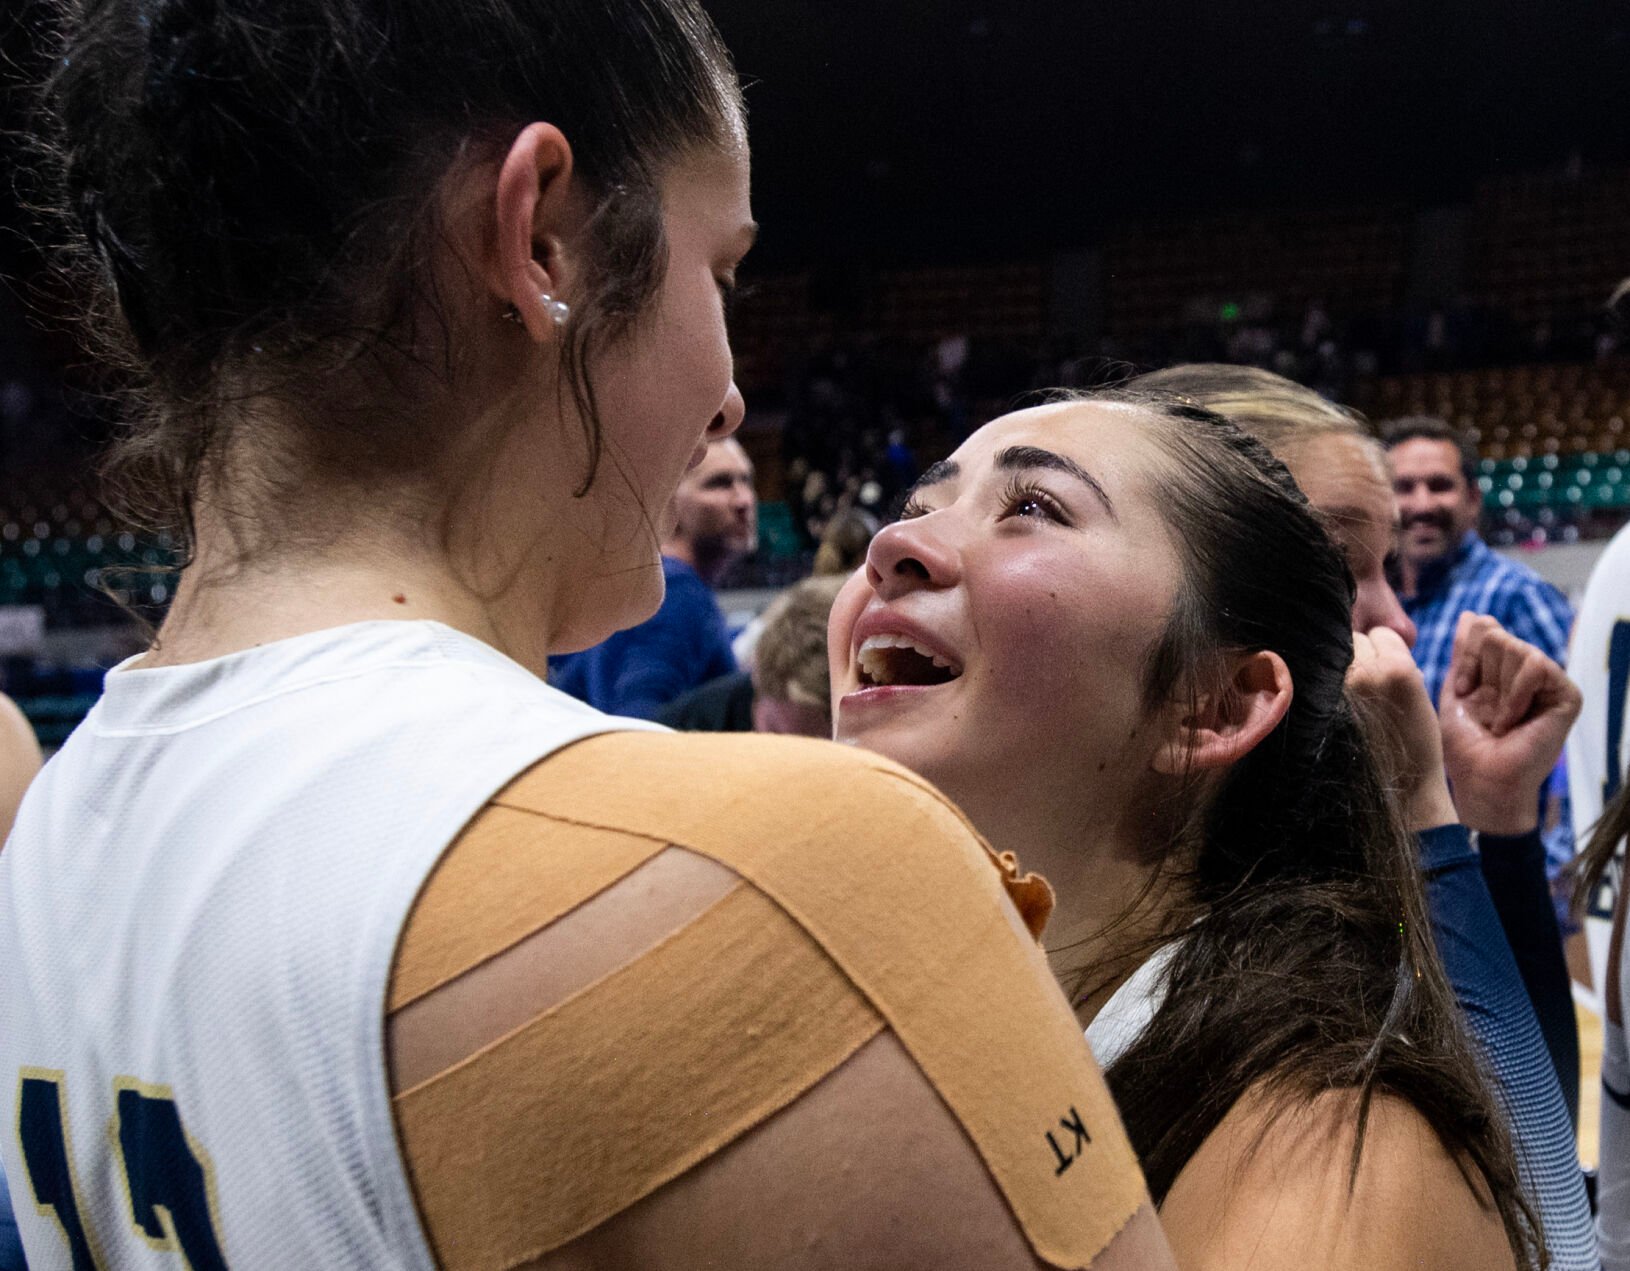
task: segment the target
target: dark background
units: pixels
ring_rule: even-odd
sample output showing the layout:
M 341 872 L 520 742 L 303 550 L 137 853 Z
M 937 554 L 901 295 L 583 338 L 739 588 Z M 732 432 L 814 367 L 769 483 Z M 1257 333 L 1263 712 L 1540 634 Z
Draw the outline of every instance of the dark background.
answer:
M 1568 161 L 1617 162 L 1630 156 L 1630 5 L 1621 0 L 1349 0 L 1339 5 L 1283 0 L 1162 3 L 1157 0 L 1028 0 L 998 6 L 983 0 L 709 0 L 749 87 L 757 211 L 766 231 L 754 268 L 773 271 L 854 261 L 877 265 L 1005 259 L 1090 244 L 1110 224 L 1225 209 L 1397 198 L 1424 205 L 1461 199 L 1479 177 Z M 43 8 L 38 0 L 0 0 L 0 53 L 6 57 L 0 126 L 25 127 L 17 83 L 39 69 L 29 36 Z M 6 179 L 0 186 L 1 273 L 31 271 Z

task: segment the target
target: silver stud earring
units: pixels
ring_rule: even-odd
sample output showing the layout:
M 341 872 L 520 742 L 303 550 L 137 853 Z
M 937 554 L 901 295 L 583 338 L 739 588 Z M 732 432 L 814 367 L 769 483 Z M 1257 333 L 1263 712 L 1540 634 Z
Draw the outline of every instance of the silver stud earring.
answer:
M 556 300 L 549 292 L 540 292 L 539 300 L 551 321 L 558 327 L 564 326 L 570 317 L 570 307 L 567 303 Z M 506 321 L 523 326 L 524 320 L 519 311 L 512 305 L 507 307 L 502 315 Z
M 539 300 L 549 317 L 557 327 L 564 326 L 570 316 L 570 306 L 564 302 L 557 300 L 548 292 L 542 292 L 539 296 Z

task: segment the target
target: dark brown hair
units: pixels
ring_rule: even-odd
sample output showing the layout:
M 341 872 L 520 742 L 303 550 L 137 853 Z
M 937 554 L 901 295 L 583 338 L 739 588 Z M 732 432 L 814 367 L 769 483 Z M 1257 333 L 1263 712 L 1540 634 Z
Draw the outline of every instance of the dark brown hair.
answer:
M 1439 418 L 1427 416 L 1408 416 L 1384 422 L 1380 429 L 1383 446 L 1389 451 L 1407 441 L 1418 439 L 1446 442 L 1454 446 L 1459 458 L 1459 469 L 1469 490 L 1477 490 L 1478 453 L 1466 435 Z
M 1621 785 L 1614 797 L 1608 804 L 1593 829 L 1589 841 L 1569 867 L 1574 882 L 1573 905 L 1576 913 L 1582 913 L 1588 905 L 1591 895 L 1601 882 L 1620 847 L 1630 835 L 1630 782 Z
M 696 147 L 729 143 L 743 108 L 729 58 L 697 0 L 291 0 L 271 8 L 244 0 L 54 0 L 58 44 L 42 103 L 33 187 L 85 310 L 83 328 L 103 360 L 119 365 L 130 425 L 108 464 L 116 495 L 140 525 L 171 530 L 190 551 L 199 473 L 220 451 L 241 403 L 264 398 L 320 407 L 303 445 L 348 467 L 410 468 L 444 439 L 433 389 L 456 381 L 467 340 L 456 339 L 434 266 L 442 227 L 446 178 L 463 164 L 500 157 L 525 123 L 542 118 L 559 126 L 573 148 L 575 171 L 594 198 L 587 274 L 560 343 L 562 376 L 584 419 L 588 490 L 602 448 L 591 369 L 596 353 L 635 322 L 659 285 L 665 260 L 660 185 L 665 163 Z
M 1416 849 L 1344 683 L 1352 652 L 1353 577 L 1287 470 L 1259 440 L 1223 416 L 1166 394 L 1110 389 L 1064 399 L 1139 405 L 1158 421 L 1150 434 L 1160 455 L 1156 492 L 1184 568 L 1174 614 L 1148 656 L 1143 688 L 1148 706 L 1192 701 L 1215 687 L 1222 653 L 1271 650 L 1286 661 L 1295 691 L 1285 718 L 1216 788 L 1190 778 L 1170 806 L 1157 857 L 1193 904 L 1180 918 L 1192 919 L 1167 972 L 1167 992 L 1150 1025 L 1106 1073 L 1157 1204 L 1194 1153 L 1244 1095 L 1260 1092 L 1282 1113 L 1338 1088 L 1357 1091 L 1359 1112 L 1352 1167 L 1356 1172 L 1370 1104 L 1377 1093 L 1401 1097 L 1426 1119 L 1470 1179 L 1479 1178 L 1496 1205 L 1520 1266 L 1545 1264 L 1537 1218 L 1521 1192 L 1509 1134 L 1474 1058 L 1429 930 Z

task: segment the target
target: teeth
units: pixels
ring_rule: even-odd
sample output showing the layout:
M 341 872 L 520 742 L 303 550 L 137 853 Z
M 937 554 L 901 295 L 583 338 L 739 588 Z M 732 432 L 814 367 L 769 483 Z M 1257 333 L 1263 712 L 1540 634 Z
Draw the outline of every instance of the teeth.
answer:
M 952 661 L 902 635 L 879 635 L 866 638 L 857 653 L 857 661 L 864 677 L 873 684 L 886 685 L 894 682 L 893 670 L 887 651 L 895 649 L 908 650 L 931 662 L 936 668 L 950 672 L 952 679 L 961 672 Z

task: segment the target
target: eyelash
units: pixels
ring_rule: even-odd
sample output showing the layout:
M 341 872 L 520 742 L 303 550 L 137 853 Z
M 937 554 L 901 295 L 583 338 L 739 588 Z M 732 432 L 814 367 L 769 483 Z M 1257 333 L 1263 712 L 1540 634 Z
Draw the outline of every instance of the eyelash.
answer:
M 741 301 L 751 294 L 753 289 L 739 284 L 733 277 L 715 276 L 715 283 L 720 295 L 723 312 L 727 318 L 732 314 Z
M 1007 486 L 1001 497 L 1002 519 L 1012 516 L 1034 517 L 1036 513 L 1023 513 L 1016 510 L 1021 504 L 1030 503 L 1038 505 L 1044 518 L 1062 525 L 1070 525 L 1070 520 L 1057 500 L 1041 487 L 1021 477 L 1015 477 Z
M 1037 513 L 1024 513 L 1016 510 L 1019 505 L 1026 503 L 1036 504 L 1045 518 L 1065 526 L 1072 523 L 1058 502 L 1045 490 L 1021 477 L 1015 477 L 1003 491 L 999 501 L 1002 511 L 1000 519 L 1006 519 L 1011 516 L 1034 517 Z M 932 510 L 914 498 L 910 498 L 902 505 L 897 520 L 904 521 L 925 515 Z

